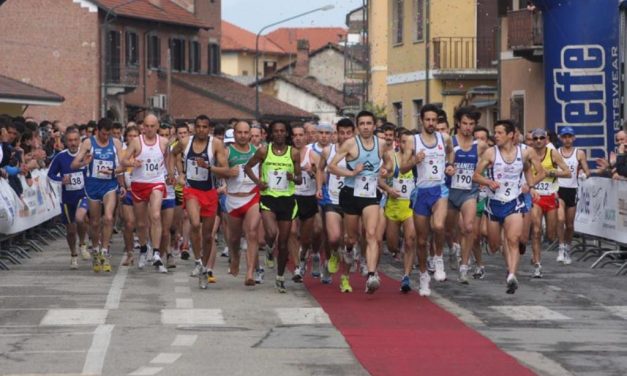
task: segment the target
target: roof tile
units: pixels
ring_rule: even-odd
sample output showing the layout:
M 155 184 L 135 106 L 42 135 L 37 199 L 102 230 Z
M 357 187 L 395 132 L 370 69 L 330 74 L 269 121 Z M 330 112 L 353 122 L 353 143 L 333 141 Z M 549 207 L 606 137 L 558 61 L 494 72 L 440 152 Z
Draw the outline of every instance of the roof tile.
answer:
M 117 6 L 120 6 L 112 11 L 119 15 L 133 18 L 137 18 L 168 23 L 203 28 L 217 25 L 209 25 L 182 7 L 169 0 L 161 0 L 161 7 L 154 5 L 148 0 L 140 0 L 124 5 L 129 0 L 95 0 L 93 1 L 106 10 L 112 9 Z
M 256 34 L 231 23 L 227 21 L 222 20 L 221 37 L 221 51 L 256 51 Z M 286 54 L 282 49 L 264 36 L 260 36 L 259 43 L 259 50 L 265 53 Z
M 19 81 L 2 75 L 0 75 L 0 98 L 6 98 L 28 100 L 36 100 L 56 102 L 60 103 L 66 100 L 61 96 L 53 92 Z
M 328 44 L 338 44 L 346 36 L 347 32 L 346 28 L 336 27 L 309 27 L 307 28 L 279 28 L 265 35 L 269 39 L 288 53 L 293 54 L 297 52 L 297 40 L 302 39 L 308 39 L 310 46 L 310 50 L 317 50 Z

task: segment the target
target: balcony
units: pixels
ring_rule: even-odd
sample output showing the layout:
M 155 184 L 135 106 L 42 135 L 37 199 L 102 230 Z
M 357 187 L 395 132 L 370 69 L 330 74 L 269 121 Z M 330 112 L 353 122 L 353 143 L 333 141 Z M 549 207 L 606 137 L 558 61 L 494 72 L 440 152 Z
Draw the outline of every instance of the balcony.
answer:
M 446 79 L 494 79 L 498 76 L 495 64 L 496 60 L 496 38 L 457 37 L 438 37 L 432 39 L 433 53 L 433 74 L 435 78 Z
M 344 47 L 345 61 L 345 75 L 347 79 L 362 80 L 366 80 L 368 71 L 367 71 L 369 55 L 368 46 L 363 44 L 352 44 Z
M 541 62 L 543 58 L 543 27 L 542 12 L 525 9 L 514 11 L 509 11 L 507 20 L 508 34 L 508 49 L 512 50 L 514 56 L 522 57 L 531 61 Z
M 108 62 L 106 69 L 106 82 L 108 89 L 108 94 L 111 95 L 130 92 L 139 86 L 139 66 L 129 66 L 117 63 Z

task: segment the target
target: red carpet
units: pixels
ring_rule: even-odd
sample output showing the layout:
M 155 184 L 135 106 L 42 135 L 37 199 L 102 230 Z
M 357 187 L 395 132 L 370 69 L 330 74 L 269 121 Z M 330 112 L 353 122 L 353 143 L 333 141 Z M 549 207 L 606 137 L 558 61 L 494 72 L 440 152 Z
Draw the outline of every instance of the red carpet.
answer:
M 380 273 L 382 287 L 373 295 L 364 294 L 365 280 L 354 274 L 351 279 L 353 294 L 340 294 L 338 285 L 339 274 L 334 276 L 333 285 L 322 285 L 318 279 L 306 278 L 305 285 L 329 316 L 333 324 L 343 335 L 358 360 L 371 375 L 465 375 L 503 375 L 514 376 L 535 374 L 500 349 L 492 342 L 464 324 L 453 315 L 415 292 L 404 295 L 399 292 L 399 282 Z

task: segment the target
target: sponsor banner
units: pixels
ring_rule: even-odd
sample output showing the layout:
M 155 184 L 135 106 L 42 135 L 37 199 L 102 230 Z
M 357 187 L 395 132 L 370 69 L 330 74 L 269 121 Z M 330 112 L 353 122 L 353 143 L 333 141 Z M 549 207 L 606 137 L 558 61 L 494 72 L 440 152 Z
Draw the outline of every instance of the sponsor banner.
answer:
M 575 146 L 585 149 L 590 159 L 604 157 L 607 151 L 614 149 L 614 131 L 621 129 L 621 103 L 619 39 L 620 22 L 619 5 L 617 0 L 572 1 L 556 0 L 533 0 L 542 11 L 544 23 L 544 57 L 546 96 L 546 121 L 547 129 L 557 132 L 565 126 L 572 126 L 576 132 Z
M 28 181 L 21 175 L 20 180 L 24 189 L 22 197 L 18 196 L 5 179 L 0 179 L 0 234 L 7 235 L 14 234 L 37 226 L 61 214 L 60 204 L 61 196 L 61 188 L 60 184 L 50 183 L 47 178 L 47 169 L 40 169 L 31 172 L 32 178 Z
M 575 219 L 575 231 L 584 234 L 600 237 L 627 244 L 627 181 L 617 181 L 606 178 L 594 177 L 581 182 L 578 191 L 578 198 L 577 211 Z

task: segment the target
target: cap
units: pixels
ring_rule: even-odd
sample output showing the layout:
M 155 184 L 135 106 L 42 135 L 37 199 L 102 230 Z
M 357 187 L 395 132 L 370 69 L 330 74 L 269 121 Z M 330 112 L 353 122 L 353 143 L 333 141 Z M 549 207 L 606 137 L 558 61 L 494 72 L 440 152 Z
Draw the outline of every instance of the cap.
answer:
M 234 131 L 233 129 L 229 129 L 225 131 L 224 143 L 233 143 L 235 142 L 234 135 Z
M 333 132 L 334 130 L 333 125 L 327 122 L 320 122 L 317 126 L 317 130 L 321 132 Z
M 567 126 L 562 128 L 561 127 L 559 134 L 560 136 L 569 135 L 575 135 L 575 132 L 573 128 L 569 126 Z
M 546 137 L 547 135 L 547 133 L 545 129 L 541 128 L 536 128 L 532 130 L 532 137 Z

